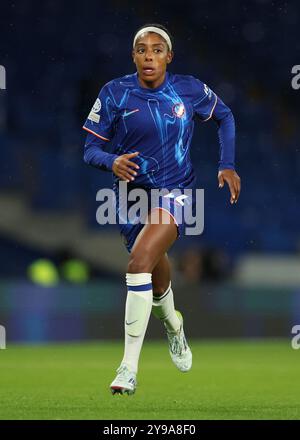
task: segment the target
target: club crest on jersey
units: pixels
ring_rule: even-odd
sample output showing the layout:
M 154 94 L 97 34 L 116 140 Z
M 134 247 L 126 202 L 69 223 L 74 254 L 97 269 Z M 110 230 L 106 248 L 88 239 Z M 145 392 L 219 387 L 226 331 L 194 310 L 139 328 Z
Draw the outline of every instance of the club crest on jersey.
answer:
M 182 118 L 184 116 L 185 112 L 185 108 L 183 104 L 184 103 L 176 103 L 172 108 L 173 114 L 177 117 Z
M 92 111 L 92 112 L 97 113 L 101 110 L 101 102 L 99 98 L 97 98 L 93 106 Z

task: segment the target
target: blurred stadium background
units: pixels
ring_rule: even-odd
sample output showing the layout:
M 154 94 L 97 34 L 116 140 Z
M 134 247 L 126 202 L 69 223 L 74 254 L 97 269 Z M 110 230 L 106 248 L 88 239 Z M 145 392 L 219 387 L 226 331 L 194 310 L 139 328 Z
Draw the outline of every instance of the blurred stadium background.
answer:
M 6 327 L 7 347 L 16 343 L 44 344 L 52 342 L 123 340 L 123 324 L 126 295 L 125 274 L 128 256 L 116 226 L 99 226 L 96 222 L 96 191 L 103 187 L 111 187 L 112 175 L 90 168 L 82 162 L 85 133 L 81 128 L 101 86 L 109 80 L 136 71 L 130 56 L 134 31 L 145 22 L 158 22 L 167 26 L 175 38 L 175 58 L 169 69 L 174 73 L 191 74 L 206 82 L 232 109 L 237 125 L 237 170 L 242 180 L 242 191 L 238 205 L 230 206 L 228 189 L 218 190 L 217 179 L 218 146 L 217 129 L 213 122 L 205 125 L 196 124 L 191 153 L 198 179 L 198 188 L 205 188 L 205 229 L 203 235 L 181 238 L 170 251 L 176 304 L 186 317 L 186 334 L 195 340 L 233 338 L 284 338 L 289 346 L 292 326 L 300 323 L 300 202 L 300 157 L 299 92 L 291 87 L 291 68 L 299 62 L 300 41 L 296 37 L 300 20 L 300 11 L 297 2 L 258 0 L 250 2 L 233 1 L 212 3 L 208 1 L 161 2 L 159 7 L 151 3 L 112 1 L 67 2 L 23 0 L 23 2 L 1 2 L 0 27 L 0 64 L 6 68 L 6 90 L 0 90 L 0 136 L 1 150 L 0 173 L 0 324 Z M 164 338 L 162 326 L 151 318 L 145 341 Z

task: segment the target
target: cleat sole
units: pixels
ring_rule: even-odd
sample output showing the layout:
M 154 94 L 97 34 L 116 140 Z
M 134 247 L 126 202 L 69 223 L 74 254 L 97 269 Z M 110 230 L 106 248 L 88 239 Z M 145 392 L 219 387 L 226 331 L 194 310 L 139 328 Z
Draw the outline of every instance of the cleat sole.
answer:
M 119 387 L 113 387 L 115 388 L 111 388 L 111 391 L 113 395 L 118 394 L 125 395 L 123 394 L 131 395 L 135 393 L 135 390 L 131 390 Z

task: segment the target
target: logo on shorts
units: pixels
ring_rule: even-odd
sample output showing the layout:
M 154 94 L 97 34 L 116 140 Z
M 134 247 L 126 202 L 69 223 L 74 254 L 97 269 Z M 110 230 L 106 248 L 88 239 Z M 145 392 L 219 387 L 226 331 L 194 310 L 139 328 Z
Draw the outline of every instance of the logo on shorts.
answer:
M 184 204 L 183 200 L 188 197 L 188 196 L 184 194 L 182 195 L 180 195 L 176 197 L 174 195 L 172 192 L 168 193 L 170 194 L 164 195 L 164 197 L 173 198 L 174 198 L 174 202 L 181 205 L 182 207 Z
M 183 104 L 184 103 L 176 103 L 172 108 L 173 114 L 177 117 L 182 118 L 184 116 L 185 112 L 185 108 Z

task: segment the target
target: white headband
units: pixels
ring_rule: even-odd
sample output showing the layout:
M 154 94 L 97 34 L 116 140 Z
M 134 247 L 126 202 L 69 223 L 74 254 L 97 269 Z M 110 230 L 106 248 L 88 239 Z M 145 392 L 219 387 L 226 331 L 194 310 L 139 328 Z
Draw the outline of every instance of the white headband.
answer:
M 146 32 L 154 32 L 161 35 L 166 41 L 169 47 L 170 52 L 172 49 L 172 44 L 169 35 L 163 30 L 159 28 L 150 26 L 148 27 L 142 28 L 142 29 L 138 31 L 134 39 L 133 44 L 133 48 L 134 48 L 137 37 L 138 39 L 140 35 Z

